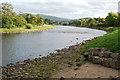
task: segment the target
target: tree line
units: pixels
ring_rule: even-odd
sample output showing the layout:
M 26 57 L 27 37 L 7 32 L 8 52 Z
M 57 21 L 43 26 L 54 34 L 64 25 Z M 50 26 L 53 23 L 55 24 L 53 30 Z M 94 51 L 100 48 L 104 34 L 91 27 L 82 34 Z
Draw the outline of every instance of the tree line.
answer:
M 20 13 L 18 14 L 14 12 L 13 13 L 13 8 L 12 4 L 8 3 L 1 3 L 1 11 L 0 11 L 2 15 L 2 28 L 9 28 L 7 29 L 15 28 L 28 27 L 29 28 L 33 26 L 31 25 L 44 25 L 46 23 L 50 23 L 45 20 L 44 19 L 40 14 L 35 15 L 30 13 L 24 14 Z
M 79 26 L 83 27 L 87 27 L 100 26 L 104 27 L 107 26 L 105 27 L 110 26 L 120 26 L 120 14 L 119 13 L 115 13 L 112 12 L 108 13 L 109 14 L 105 17 L 107 18 L 99 18 L 101 17 L 97 18 L 93 18 L 81 19 L 77 19 L 70 22 L 69 23 L 68 25 L 76 26 L 80 27 Z
M 1 8 L 2 10 L 0 11 L 2 15 L 2 28 L 7 28 L 9 29 L 14 28 L 18 28 L 25 27 L 29 29 L 33 26 L 31 25 L 41 25 L 41 26 L 45 24 L 54 25 L 68 25 L 82 27 L 86 27 L 101 26 L 103 27 L 108 26 L 120 26 L 120 14 L 111 12 L 107 14 L 109 15 L 106 16 L 106 18 L 99 18 L 101 17 L 95 18 L 90 18 L 80 19 L 72 20 L 69 22 L 62 22 L 48 19 L 44 19 L 40 14 L 36 14 L 36 15 L 29 13 L 25 14 L 21 13 L 17 14 L 18 13 L 13 12 L 13 8 L 12 4 L 8 3 L 1 3 Z

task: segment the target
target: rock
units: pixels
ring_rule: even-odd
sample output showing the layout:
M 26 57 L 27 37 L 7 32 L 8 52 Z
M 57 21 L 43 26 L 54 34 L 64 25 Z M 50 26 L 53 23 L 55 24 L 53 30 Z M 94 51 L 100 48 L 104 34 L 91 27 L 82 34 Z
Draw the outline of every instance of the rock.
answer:
M 65 80 L 65 78 L 63 77 L 61 77 L 60 80 Z
M 41 54 L 38 56 L 43 56 Z
M 110 61 L 113 59 L 111 58 L 107 59 L 106 57 L 104 60 L 104 66 L 106 67 L 110 67 Z
M 103 64 L 104 59 L 103 58 L 99 58 L 98 62 L 100 65 L 104 65 Z
M 103 51 L 103 56 L 107 58 L 109 58 L 111 53 L 112 52 L 107 51 Z
M 117 60 L 113 59 L 110 61 L 110 67 L 114 69 L 118 68 L 117 67 Z
M 78 70 L 80 68 L 74 68 L 74 70 Z
M 99 52 L 100 54 L 101 49 L 99 48 L 92 48 L 89 50 L 92 55 L 94 56 L 98 56 Z
M 99 57 L 97 56 L 93 56 L 93 61 L 92 59 L 93 63 L 98 64 L 99 60 L 98 61 Z
M 118 59 L 119 53 L 112 53 L 111 52 L 110 57 L 114 59 Z
M 85 61 L 87 59 L 83 56 L 81 56 L 80 59 L 80 61 Z
M 102 50 L 98 55 L 99 57 L 103 57 L 103 53 L 104 54 Z
M 91 55 L 89 55 L 88 58 L 89 61 L 93 61 L 93 56 Z
M 25 73 L 25 75 L 29 75 L 29 73 Z
M 89 52 L 85 52 L 83 55 L 86 61 L 87 59 L 88 61 L 88 56 L 91 54 Z
M 79 38 L 76 38 L 77 41 Z

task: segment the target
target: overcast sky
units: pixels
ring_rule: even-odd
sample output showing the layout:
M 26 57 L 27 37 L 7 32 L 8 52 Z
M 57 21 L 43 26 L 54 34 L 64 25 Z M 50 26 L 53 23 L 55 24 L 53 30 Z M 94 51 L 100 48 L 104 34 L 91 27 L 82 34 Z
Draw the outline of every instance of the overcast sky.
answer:
M 0 2 L 7 2 L 12 3 L 14 7 L 14 11 L 17 12 L 21 11 L 25 13 L 37 13 L 50 15 L 55 16 L 74 19 L 76 18 L 91 17 L 105 17 L 108 13 L 109 12 L 118 12 L 118 3 L 120 0 L 0 0 Z

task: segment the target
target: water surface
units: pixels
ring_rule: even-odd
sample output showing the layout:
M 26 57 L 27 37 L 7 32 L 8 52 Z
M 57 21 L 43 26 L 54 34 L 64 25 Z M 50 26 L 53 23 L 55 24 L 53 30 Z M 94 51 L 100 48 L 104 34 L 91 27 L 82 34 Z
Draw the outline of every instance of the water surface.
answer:
M 54 52 L 57 49 L 61 49 L 77 43 L 81 43 L 83 40 L 87 40 L 96 37 L 106 34 L 106 32 L 104 31 L 93 29 L 85 28 L 79 27 L 81 28 L 69 26 L 56 26 L 57 28 L 46 31 L 32 32 L 28 33 L 24 33 L 8 34 L 3 34 L 2 37 L 3 42 L 2 51 L 2 58 L 3 66 L 8 64 L 10 63 L 14 63 L 18 61 L 22 61 L 27 59 L 31 59 L 36 58 L 41 56 L 39 55 L 45 56 L 49 55 L 50 52 Z M 79 39 L 76 39 L 77 38 Z

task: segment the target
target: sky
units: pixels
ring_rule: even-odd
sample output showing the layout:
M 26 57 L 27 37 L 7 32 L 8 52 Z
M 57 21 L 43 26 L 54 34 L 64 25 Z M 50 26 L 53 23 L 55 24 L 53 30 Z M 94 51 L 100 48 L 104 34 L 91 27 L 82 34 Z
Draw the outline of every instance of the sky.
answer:
M 25 13 L 29 13 L 38 14 L 36 13 L 50 15 L 60 17 L 72 19 L 75 19 L 87 17 L 106 17 L 106 15 L 110 12 L 118 12 L 118 3 L 120 0 L 0 0 L 0 2 L 7 2 L 13 4 L 14 8 L 14 11 L 18 13 L 21 11 L 21 12 Z

